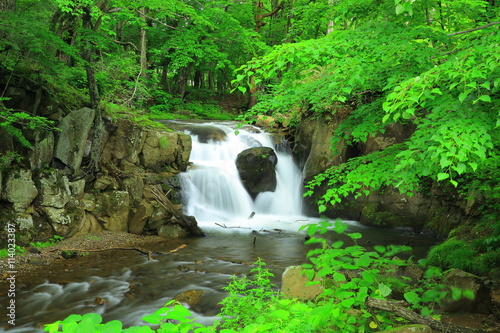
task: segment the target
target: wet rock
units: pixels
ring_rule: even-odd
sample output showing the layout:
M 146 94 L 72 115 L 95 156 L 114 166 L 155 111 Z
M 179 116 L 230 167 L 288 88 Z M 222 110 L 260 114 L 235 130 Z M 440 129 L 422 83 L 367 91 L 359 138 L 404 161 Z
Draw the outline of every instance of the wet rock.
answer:
M 69 113 L 58 125 L 61 131 L 58 138 L 54 153 L 54 157 L 58 159 L 62 163 L 75 173 L 79 170 L 85 150 L 86 143 L 92 126 L 95 114 L 95 110 L 88 108 L 82 108 L 82 109 Z
M 95 196 L 95 207 L 94 211 L 99 222 L 103 223 L 103 229 L 111 231 L 124 232 L 128 232 L 128 221 L 130 208 L 128 191 L 112 191 L 110 192 L 106 192 L 100 193 Z
M 236 164 L 242 183 L 251 197 L 255 199 L 259 193 L 269 191 L 275 191 L 277 183 L 275 167 L 277 163 L 277 157 L 273 149 L 268 147 L 248 148 L 237 155 Z
M 306 300 L 315 298 L 323 292 L 323 287 L 321 283 L 312 285 L 307 285 L 310 281 L 307 276 L 303 272 L 302 267 L 298 266 L 288 266 L 282 276 L 282 286 L 281 290 L 285 298 L 296 298 Z M 315 277 L 313 281 L 321 281 L 320 278 Z
M 7 175 L 4 189 L 3 190 L 3 197 L 9 202 L 13 203 L 13 208 L 15 212 L 24 212 L 32 202 L 38 194 L 38 191 L 32 179 L 32 174 L 30 170 L 21 169 L 12 172 Z
M 224 141 L 227 136 L 225 132 L 221 129 L 217 127 L 208 125 L 200 125 L 198 126 L 194 126 L 190 127 L 191 134 L 198 136 L 198 141 L 202 143 L 215 142 L 220 141 Z
M 201 298 L 205 293 L 206 292 L 202 290 L 198 290 L 192 289 L 194 290 L 188 290 L 183 292 L 179 294 L 174 297 L 175 300 L 181 303 L 184 303 L 191 307 L 195 306 L 199 302 Z
M 149 218 L 153 213 L 154 209 L 152 205 L 146 201 L 144 199 L 138 207 L 136 212 L 132 218 L 129 222 L 128 231 L 134 234 L 141 234 Z
M 491 296 L 491 290 L 485 286 L 483 281 L 478 277 L 474 275 L 458 269 L 453 269 L 447 273 L 443 281 L 446 286 L 459 288 L 463 290 L 467 289 L 472 290 L 474 297 L 472 300 L 464 297 L 456 301 L 450 298 L 444 302 L 442 309 L 443 311 L 451 313 L 456 312 L 463 312 L 482 313 L 486 314 L 490 312 Z
M 49 166 L 51 161 L 53 157 L 55 140 L 53 133 L 49 133 L 42 139 L 40 133 L 37 133 L 33 149 L 29 153 L 29 159 L 32 170 L 37 169 Z
M 110 303 L 107 300 L 107 299 L 97 296 L 94 299 L 94 303 L 97 305 L 104 305 Z
M 71 191 L 69 186 L 69 182 L 67 177 L 59 172 L 55 171 L 47 174 L 39 180 L 39 201 L 40 205 L 44 206 L 48 206 L 56 208 L 63 208 L 69 201 L 71 197 Z
M 167 224 L 160 227 L 159 227 L 157 232 L 159 236 L 168 237 L 179 238 L 186 237 L 188 236 L 188 232 L 181 228 L 179 225 L 175 224 Z

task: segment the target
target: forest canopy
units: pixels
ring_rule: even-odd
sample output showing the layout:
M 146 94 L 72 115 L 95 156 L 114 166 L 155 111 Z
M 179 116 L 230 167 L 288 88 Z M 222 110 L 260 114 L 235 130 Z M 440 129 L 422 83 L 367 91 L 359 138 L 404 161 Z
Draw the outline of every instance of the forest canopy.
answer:
M 1 0 L 0 5 L 0 61 L 4 85 L 2 100 L 10 80 L 20 76 L 38 83 L 46 82 L 55 96 L 68 106 L 85 103 L 109 112 L 130 108 L 160 115 L 190 109 L 215 117 L 219 112 L 213 101 L 230 92 L 245 97 L 232 113 L 250 109 L 243 118 L 253 119 L 256 114 L 266 114 L 285 120 L 293 126 L 307 117 L 331 116 L 342 121 L 332 142 L 333 149 L 340 143 L 356 144 L 396 123 L 412 126 L 415 130 L 407 141 L 372 154 L 354 158 L 317 176 L 310 184 L 310 189 L 327 180 L 331 188 L 319 203 L 320 211 L 353 193 L 358 196 L 385 186 L 397 187 L 402 193 L 414 193 L 425 180 L 442 182 L 469 192 L 482 193 L 496 202 L 499 196 L 496 190 L 499 140 L 500 38 L 499 4 L 494 0 L 397 0 L 393 1 L 353 0 L 334 1 L 316 0 L 277 1 L 273 0 L 229 1 L 154 0 L 144 1 L 116 0 Z M 30 115 L 19 117 L 19 112 L 2 107 L 2 126 L 18 136 L 17 125 L 29 122 L 42 127 L 51 126 L 42 120 L 38 123 Z

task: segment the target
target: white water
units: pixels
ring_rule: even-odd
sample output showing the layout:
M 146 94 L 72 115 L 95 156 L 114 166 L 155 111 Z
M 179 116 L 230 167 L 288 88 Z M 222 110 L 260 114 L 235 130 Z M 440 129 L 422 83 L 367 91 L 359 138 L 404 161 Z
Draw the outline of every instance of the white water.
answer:
M 302 174 L 294 162 L 290 153 L 276 149 L 272 136 L 261 131 L 257 128 L 248 126 L 236 130 L 236 123 L 225 122 L 224 123 L 192 124 L 193 129 L 187 129 L 193 140 L 193 145 L 190 159 L 192 163 L 187 172 L 181 176 L 181 184 L 183 189 L 184 211 L 187 215 L 195 216 L 202 230 L 224 227 L 243 230 L 277 229 L 296 231 L 308 219 L 301 214 L 302 199 L 301 192 Z M 274 148 L 278 159 L 276 167 L 277 186 L 275 192 L 261 192 L 254 202 L 241 183 L 235 163 L 238 154 L 246 149 L 260 146 Z M 225 138 L 207 139 L 196 134 L 196 126 L 216 128 L 226 133 Z M 249 218 L 254 211 L 254 216 Z

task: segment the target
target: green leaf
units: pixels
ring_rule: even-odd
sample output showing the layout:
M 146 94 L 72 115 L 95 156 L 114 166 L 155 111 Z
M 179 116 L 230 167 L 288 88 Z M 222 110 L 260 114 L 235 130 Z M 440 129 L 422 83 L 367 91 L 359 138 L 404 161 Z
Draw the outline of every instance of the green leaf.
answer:
M 362 238 L 362 234 L 360 233 L 348 233 L 347 235 L 352 239 L 358 239 Z
M 379 283 L 378 288 L 379 292 L 382 297 L 386 297 L 391 294 L 392 290 L 390 287 L 382 283 Z
M 247 89 L 247 88 L 242 86 L 238 86 L 238 90 L 243 93 L 246 93 Z
M 463 296 L 467 298 L 468 299 L 473 300 L 475 299 L 475 295 L 473 291 L 474 290 L 469 289 L 465 289 L 463 292 Z
M 491 102 L 491 97 L 488 95 L 481 95 L 478 99 L 485 102 Z
M 414 291 L 409 291 L 411 292 L 406 292 L 404 295 L 405 300 L 409 302 L 411 304 L 416 305 L 420 303 L 421 299 L 418 294 Z
M 447 173 L 438 173 L 437 178 L 438 178 L 438 182 L 439 181 L 449 178 L 449 174 Z
M 320 204 L 318 207 L 318 212 L 321 213 L 325 212 L 327 208 L 324 204 Z

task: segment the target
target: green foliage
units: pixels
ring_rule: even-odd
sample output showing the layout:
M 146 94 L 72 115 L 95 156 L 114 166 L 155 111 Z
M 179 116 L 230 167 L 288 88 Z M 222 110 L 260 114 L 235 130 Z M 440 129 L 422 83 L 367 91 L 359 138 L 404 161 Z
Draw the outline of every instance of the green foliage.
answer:
M 55 234 L 52 238 L 47 241 L 43 242 L 37 241 L 39 242 L 30 242 L 29 245 L 33 247 L 39 248 L 43 248 L 52 246 L 59 242 L 63 240 L 63 237 L 56 235 Z
M 275 285 L 271 282 L 272 274 L 261 259 L 256 261 L 248 276 L 232 277 L 226 289 L 230 295 L 221 302 L 223 306 L 220 315 L 222 323 L 216 321 L 212 326 L 206 326 L 196 323 L 189 310 L 173 300 L 154 313 L 142 318 L 148 323 L 159 326 L 155 329 L 148 326 L 135 326 L 124 329 L 118 320 L 102 324 L 102 317 L 96 314 L 72 315 L 64 320 L 45 326 L 45 331 L 52 332 L 101 332 L 219 332 L 224 333 L 249 332 L 377 332 L 384 329 L 390 329 L 404 320 L 386 311 L 375 311 L 367 307 L 366 302 L 369 297 L 389 299 L 395 290 L 401 293 L 412 309 L 424 316 L 432 316 L 439 319 L 434 310 L 435 306 L 448 297 L 455 299 L 473 296 L 471 291 L 454 288 L 448 289 L 438 282 L 443 273 L 440 268 L 428 267 L 422 280 L 411 286 L 403 279 L 393 273 L 409 264 L 402 260 L 390 259 L 396 254 L 410 249 L 407 247 L 385 246 L 374 246 L 374 251 L 369 251 L 356 243 L 363 236 L 358 233 L 346 233 L 347 225 L 340 220 L 334 223 L 326 222 L 304 226 L 310 238 L 309 243 L 321 246 L 308 252 L 308 257 L 311 263 L 302 265 L 306 275 L 311 279 L 316 275 L 322 278 L 324 292 L 314 300 L 302 301 L 294 299 L 284 299 Z M 338 240 L 331 244 L 323 238 L 314 236 L 318 233 L 321 235 L 332 230 L 342 236 L 346 236 L 350 245 Z
M 443 267 L 444 269 L 457 268 L 467 271 L 475 271 L 477 267 L 477 251 L 467 241 L 452 238 L 439 245 L 436 246 L 431 249 L 428 255 L 427 262 L 431 265 Z
M 32 148 L 32 144 L 28 140 L 23 133 L 21 129 L 32 130 L 54 130 L 54 122 L 43 117 L 33 116 L 25 112 L 17 112 L 4 106 L 3 101 L 9 100 L 9 98 L 0 97 L 0 129 L 4 130 L 11 135 L 25 147 Z M 9 159 L 14 158 L 17 156 L 15 152 L 13 152 L 2 159 L 5 164 L 5 158 Z
M 7 248 L 0 250 L 0 258 L 6 258 L 12 255 L 9 253 Z M 26 251 L 24 247 L 17 245 L 15 245 L 15 253 L 18 254 L 22 254 Z

